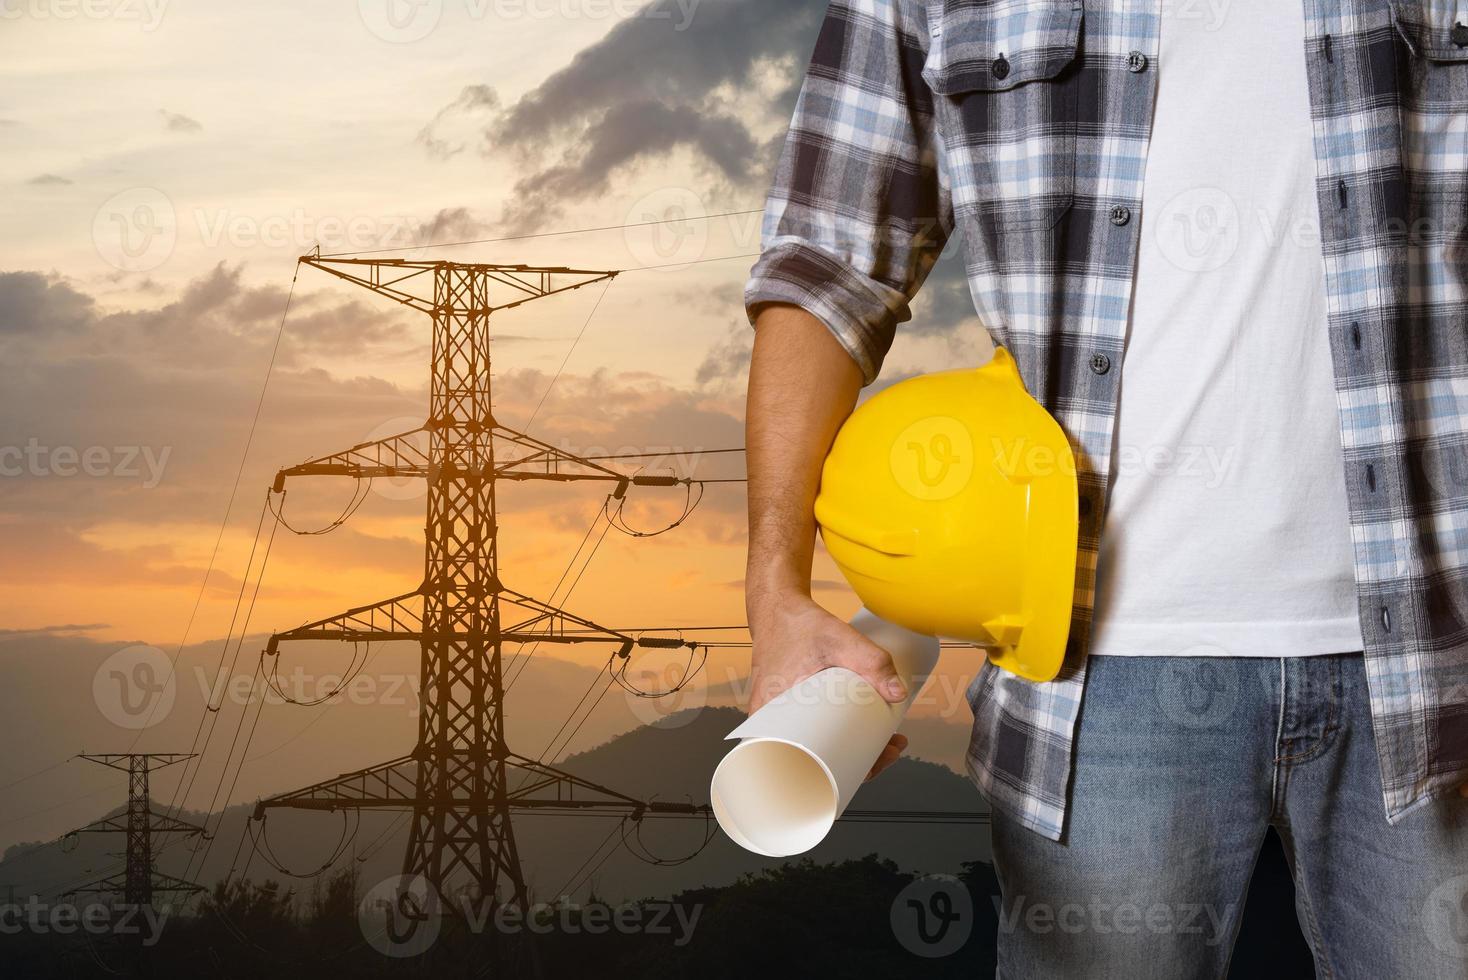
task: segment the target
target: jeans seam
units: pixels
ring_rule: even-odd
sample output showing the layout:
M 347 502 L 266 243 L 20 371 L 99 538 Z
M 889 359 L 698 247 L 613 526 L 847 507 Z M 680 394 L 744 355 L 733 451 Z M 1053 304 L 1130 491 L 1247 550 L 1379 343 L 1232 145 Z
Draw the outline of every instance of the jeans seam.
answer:
M 1313 954 L 1322 980 L 1330 980 L 1336 976 L 1330 961 L 1325 942 L 1308 895 L 1308 890 L 1305 886 L 1305 871 L 1299 862 L 1293 834 L 1287 817 L 1283 817 L 1277 826 L 1290 855 L 1297 897 L 1301 908 L 1304 912 Z
M 1337 711 L 1343 692 L 1338 661 L 1331 659 L 1329 665 L 1333 680 L 1330 686 L 1327 707 L 1327 715 L 1320 736 L 1313 747 L 1299 753 L 1276 756 L 1276 763 L 1289 763 L 1296 764 L 1309 761 L 1323 754 L 1330 748 L 1334 738 L 1340 727 Z M 1281 732 L 1283 717 L 1283 699 L 1282 697 Z M 1297 740 L 1291 739 L 1286 741 L 1292 742 Z
M 1280 760 L 1278 753 L 1283 738 L 1284 720 L 1286 711 L 1285 696 L 1285 667 L 1284 658 L 1279 658 L 1280 676 L 1279 693 L 1280 701 L 1280 707 L 1277 725 L 1275 747 L 1275 756 L 1273 762 L 1271 778 L 1271 808 L 1278 811 L 1282 802 L 1282 790 L 1280 785 L 1281 769 Z

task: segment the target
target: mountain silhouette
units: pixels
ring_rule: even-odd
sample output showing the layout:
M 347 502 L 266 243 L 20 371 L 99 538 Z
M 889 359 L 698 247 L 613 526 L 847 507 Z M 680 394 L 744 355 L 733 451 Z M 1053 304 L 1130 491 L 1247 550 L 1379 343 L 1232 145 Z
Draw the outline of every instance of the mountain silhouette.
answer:
M 726 839 L 709 818 L 644 818 L 641 827 L 611 815 L 554 815 L 518 811 L 513 820 L 523 866 L 534 897 L 557 898 L 568 883 L 574 899 L 593 889 L 603 899 L 615 901 L 733 882 L 739 875 L 781 865 L 783 861 L 750 854 Z M 270 861 L 298 874 L 320 871 L 327 858 L 341 850 L 339 862 L 355 862 L 364 888 L 399 873 L 408 823 L 392 813 L 348 814 L 271 810 L 264 826 L 254 825 L 259 845 L 246 832 L 253 805 L 240 803 L 207 818 L 216 838 L 211 844 L 163 837 L 156 862 L 159 870 L 208 885 L 249 861 L 250 878 L 277 877 L 304 894 L 310 885 L 282 874 Z M 745 716 L 738 709 L 724 707 L 685 710 L 561 760 L 557 767 L 635 798 L 706 803 L 712 770 L 732 744 L 724 738 Z M 937 825 L 842 823 L 808 857 L 821 864 L 876 854 L 905 870 L 956 872 L 964 862 L 989 860 L 988 831 L 983 824 Z M 108 873 L 120 864 L 121 838 L 85 834 L 69 852 L 58 845 L 22 844 L 9 848 L 0 864 L 0 885 L 23 895 L 48 892 Z M 945 766 L 917 759 L 904 759 L 858 791 L 851 807 L 865 809 L 982 811 L 988 809 L 971 783 Z M 709 833 L 713 837 L 694 858 L 674 866 L 655 866 L 638 857 L 671 860 L 695 852 Z M 184 810 L 179 818 L 203 824 L 205 814 Z M 597 870 L 578 881 L 572 878 L 589 869 L 588 858 Z

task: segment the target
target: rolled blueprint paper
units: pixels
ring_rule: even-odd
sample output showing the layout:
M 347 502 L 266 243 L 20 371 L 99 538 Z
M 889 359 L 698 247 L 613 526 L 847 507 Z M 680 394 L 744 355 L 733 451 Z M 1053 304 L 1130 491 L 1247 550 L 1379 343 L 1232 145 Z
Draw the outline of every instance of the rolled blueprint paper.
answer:
M 889 652 L 909 694 L 903 703 L 888 704 L 862 676 L 846 668 L 832 666 L 806 678 L 760 708 L 725 738 L 740 740 L 715 769 L 711 787 L 711 805 L 721 828 L 735 843 L 755 853 L 777 858 L 806 852 L 821 842 L 846 807 L 906 714 L 939 659 L 939 640 L 894 625 L 863 609 L 850 621 L 852 626 Z

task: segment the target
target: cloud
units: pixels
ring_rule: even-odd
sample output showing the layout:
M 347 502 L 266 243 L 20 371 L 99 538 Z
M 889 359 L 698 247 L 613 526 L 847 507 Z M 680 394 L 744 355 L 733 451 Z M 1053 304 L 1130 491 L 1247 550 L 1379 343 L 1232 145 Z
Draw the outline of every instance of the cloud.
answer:
M 0 563 L 0 589 L 58 583 L 80 594 L 128 583 L 137 588 L 196 589 L 204 558 L 189 543 L 217 526 L 261 389 L 286 295 L 278 286 L 249 287 L 239 267 L 218 265 L 163 302 L 111 310 L 72 280 L 33 271 L 0 273 L 0 355 L 7 363 L 7 382 L 0 394 L 0 447 L 34 447 L 40 469 L 4 476 L 0 512 L 7 553 L 27 560 Z M 331 287 L 309 293 L 298 288 L 243 477 L 234 522 L 254 517 L 255 491 L 268 485 L 277 468 L 380 437 L 385 423 L 405 430 L 426 415 L 425 389 L 333 370 L 334 364 L 399 360 L 422 326 L 394 308 L 377 309 Z M 700 455 L 702 450 L 742 444 L 739 399 L 675 386 L 655 377 L 600 371 L 562 375 L 551 389 L 549 374 L 514 368 L 495 373 L 497 418 L 513 427 L 524 422 L 549 387 L 533 433 L 570 452 L 586 455 L 632 451 L 666 454 L 655 466 L 707 478 L 743 475 L 741 457 Z M 421 558 L 420 545 L 397 533 L 352 527 L 312 541 L 312 560 L 397 574 Z M 348 491 L 340 481 L 305 481 L 291 495 L 290 520 L 299 527 L 318 527 L 338 515 Z M 580 500 L 511 486 L 519 511 L 553 520 L 584 521 Z M 116 468 L 102 476 L 60 475 L 47 469 L 56 448 L 81 453 L 96 446 Z M 721 541 L 740 527 L 735 520 L 689 524 L 690 532 Z M 728 488 L 703 505 L 728 517 L 742 501 Z M 681 500 L 681 494 L 648 494 L 661 510 L 645 518 L 648 525 Z M 318 587 L 319 579 L 283 579 L 293 589 Z M 147 459 L 161 461 L 157 481 L 148 481 Z M 214 588 L 238 587 L 215 569 Z M 34 613 L 65 623 L 65 611 Z M 117 623 L 113 609 L 93 610 Z
M 468 208 L 462 207 L 440 209 L 431 219 L 418 225 L 415 230 L 415 237 L 418 244 L 442 243 L 449 241 L 461 241 L 483 235 L 488 231 L 490 225 L 475 216 Z
M 21 629 L 0 629 L 0 642 L 13 639 L 31 637 L 43 635 L 66 635 L 89 632 L 106 629 L 109 624 L 103 623 L 89 623 L 87 624 L 67 624 L 47 625 L 33 628 Z
M 900 331 L 921 335 L 950 335 L 965 323 L 973 321 L 976 315 L 967 279 L 967 273 L 959 242 L 952 241 L 934 267 L 914 301 L 912 320 L 898 327 Z
M 159 112 L 164 121 L 165 129 L 172 132 L 192 133 L 202 131 L 203 127 L 201 123 L 190 117 L 180 114 L 171 112 L 165 109 L 160 109 Z
M 106 358 L 148 369 L 184 369 L 202 376 L 241 357 L 242 348 L 264 354 L 272 343 L 286 302 L 286 291 L 275 285 L 252 287 L 242 284 L 242 267 L 220 264 L 189 283 L 176 298 L 158 307 L 107 311 L 65 278 L 31 271 L 0 273 L 0 341 L 27 342 L 33 346 L 27 356 L 39 362 L 76 363 Z M 302 367 L 314 357 L 359 353 L 408 340 L 408 327 L 399 310 L 373 306 L 329 291 L 296 293 L 278 363 L 286 367 Z
M 42 186 L 61 186 L 74 184 L 71 180 L 54 174 L 44 173 L 33 178 L 26 183 L 31 185 Z
M 710 349 L 696 371 L 695 379 L 698 384 L 704 385 L 716 382 L 727 382 L 740 380 L 746 375 L 751 361 L 753 338 L 753 329 L 746 323 L 740 322 L 735 325 L 724 339 Z
M 613 107 L 586 129 L 574 148 L 567 151 L 560 163 L 521 179 L 515 186 L 512 203 L 506 207 L 503 219 L 508 227 L 517 230 L 533 229 L 544 219 L 560 211 L 560 202 L 585 199 L 606 193 L 618 168 L 638 160 L 669 154 L 680 146 L 695 150 L 697 158 L 713 165 L 717 176 L 737 185 L 748 182 L 758 146 L 749 130 L 734 116 L 687 105 L 669 106 L 654 100 Z
M 21 334 L 47 334 L 52 336 L 75 333 L 94 323 L 97 315 L 93 298 L 79 292 L 64 280 L 34 272 L 0 272 L 0 341 Z
M 784 80 L 796 76 L 811 48 L 821 17 L 821 5 L 792 3 L 787 0 L 707 0 L 684 22 L 662 15 L 662 4 L 652 3 L 611 30 L 605 38 L 576 54 L 569 64 L 508 106 L 484 85 L 468 87 L 425 126 L 418 139 L 430 155 L 442 158 L 462 151 L 467 141 L 443 135 L 446 129 L 467 119 L 475 123 L 484 151 L 517 153 L 528 168 L 500 222 L 510 231 L 524 231 L 563 211 L 566 205 L 603 195 L 614 175 L 638 163 L 684 149 L 708 167 L 716 181 L 737 189 L 761 189 L 773 162 L 770 139 L 756 135 L 762 126 L 784 124 L 796 89 Z M 781 87 L 773 99 L 760 91 L 761 85 L 772 80 Z
M 499 108 L 499 97 L 489 85 L 478 84 L 464 87 L 457 98 L 439 111 L 418 133 L 416 140 L 432 158 L 443 160 L 451 158 L 464 150 L 465 144 L 462 140 L 445 134 L 445 130 L 452 128 L 456 121 L 465 116 L 472 116 L 482 110 L 494 110 Z

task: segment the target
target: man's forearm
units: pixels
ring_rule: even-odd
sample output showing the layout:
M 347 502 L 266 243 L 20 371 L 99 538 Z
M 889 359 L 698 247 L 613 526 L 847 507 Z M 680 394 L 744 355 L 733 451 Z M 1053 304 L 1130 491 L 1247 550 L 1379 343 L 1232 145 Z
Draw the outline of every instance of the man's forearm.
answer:
M 759 312 L 749 379 L 746 424 L 749 509 L 749 543 L 746 588 L 747 604 L 752 612 L 763 598 L 783 593 L 808 592 L 815 533 L 813 509 L 823 461 L 837 430 L 853 408 L 862 381 L 859 368 L 818 318 L 795 306 L 772 304 Z

